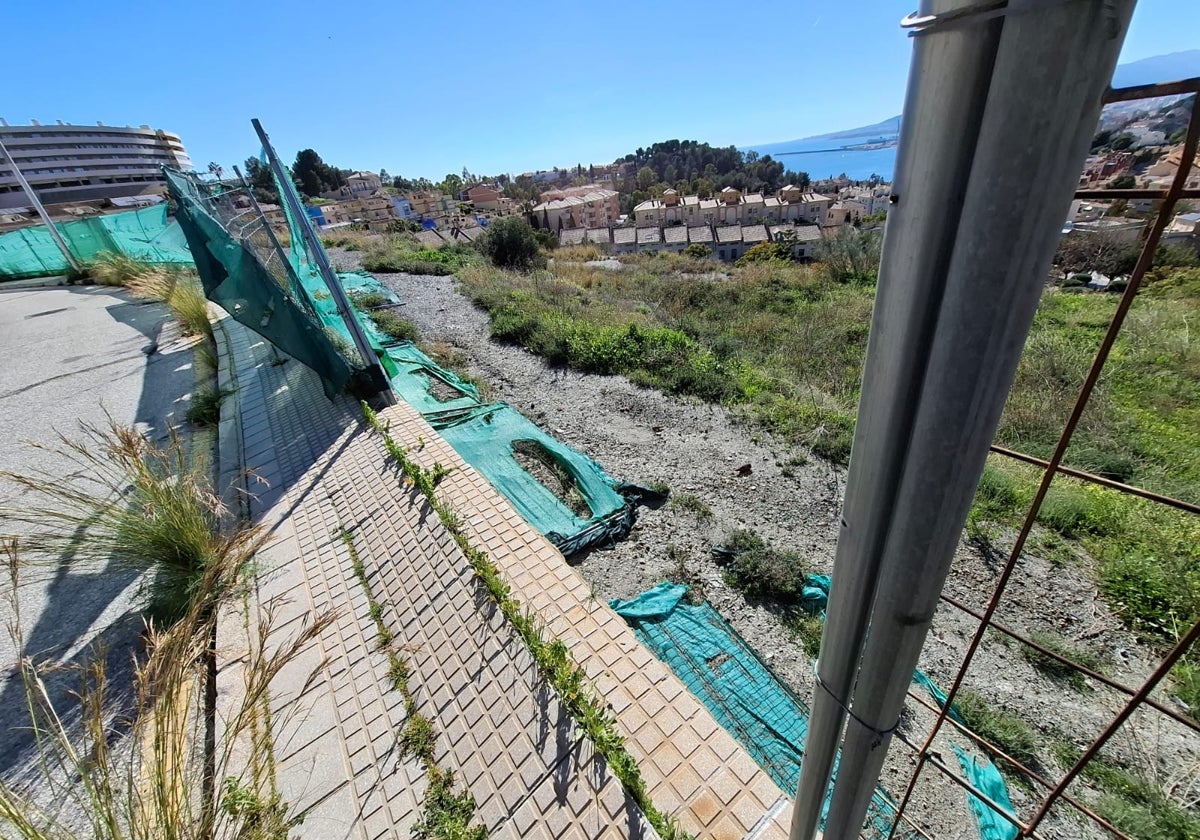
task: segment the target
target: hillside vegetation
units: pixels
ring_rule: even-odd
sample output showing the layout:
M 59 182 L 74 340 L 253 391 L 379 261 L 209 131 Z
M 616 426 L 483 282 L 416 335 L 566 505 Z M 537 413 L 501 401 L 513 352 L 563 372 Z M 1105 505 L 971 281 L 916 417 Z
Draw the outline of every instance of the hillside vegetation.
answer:
M 489 313 L 493 337 L 524 347 L 554 363 L 596 373 L 622 374 L 639 384 L 726 405 L 755 426 L 841 465 L 848 460 L 874 290 L 871 283 L 834 280 L 845 275 L 826 267 L 775 262 L 720 268 L 684 256 L 625 258 L 625 267 L 616 271 L 556 260 L 552 270 L 523 274 L 471 265 L 458 274 L 466 293 Z M 1200 353 L 1189 334 L 1200 313 L 1200 268 L 1173 268 L 1155 275 L 1136 303 L 1066 458 L 1070 465 L 1195 502 L 1200 500 Z M 1099 487 L 1059 478 L 1038 517 L 1044 533 L 1083 548 L 1093 558 L 1098 589 L 1125 623 L 1151 645 L 1169 644 L 1200 614 L 1200 524 L 1195 517 Z M 1118 295 L 1047 288 L 997 434 L 997 443 L 1048 457 L 1117 303 Z M 978 494 L 969 533 L 986 541 L 1019 523 L 1036 487 L 1037 470 L 993 457 Z M 1175 691 L 1194 709 L 1200 709 L 1200 669 L 1195 658 L 1176 669 Z

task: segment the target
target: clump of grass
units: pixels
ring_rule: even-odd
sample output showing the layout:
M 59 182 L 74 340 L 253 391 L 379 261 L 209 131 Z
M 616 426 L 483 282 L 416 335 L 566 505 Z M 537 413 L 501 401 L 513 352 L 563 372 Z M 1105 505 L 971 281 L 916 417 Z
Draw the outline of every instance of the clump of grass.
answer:
M 1107 497 L 1094 491 L 1098 488 L 1065 483 L 1061 478 L 1051 485 L 1037 515 L 1037 521 L 1067 537 L 1080 537 L 1086 534 L 1105 534 L 1111 527 L 1109 516 L 1115 514 L 1105 502 Z
M 1033 729 L 1018 715 L 995 707 L 976 692 L 965 689 L 959 692 L 955 700 L 955 705 L 964 725 L 987 742 L 1028 767 L 1033 767 L 1037 761 L 1037 737 Z M 1015 771 L 1005 761 L 1003 766 L 1011 773 Z
M 88 272 L 99 285 L 119 287 L 123 287 L 147 270 L 147 264 L 122 254 L 104 251 L 99 254 L 94 262 L 87 267 Z
M 670 500 L 670 505 L 673 509 L 691 514 L 700 520 L 711 520 L 714 515 L 707 503 L 697 495 L 689 493 L 673 495 Z
M 772 547 L 759 535 L 749 530 L 739 529 L 732 532 L 723 545 L 724 551 L 717 558 L 726 560 L 725 579 L 732 586 L 747 595 L 767 597 L 787 606 L 801 603 L 808 569 L 805 560 L 796 552 L 778 550 Z
M 577 516 L 586 519 L 592 518 L 593 513 L 587 501 L 582 494 L 574 477 L 562 462 L 540 442 L 533 440 L 519 440 L 513 442 L 512 447 L 514 457 L 522 468 L 547 488 Z
M 233 393 L 232 389 L 206 387 L 197 390 L 192 396 L 191 405 L 186 414 L 187 420 L 197 426 L 213 426 L 219 422 L 221 406 L 224 400 Z
M 426 764 L 432 764 L 437 732 L 429 719 L 418 713 L 412 713 L 407 719 L 398 739 L 398 745 L 402 754 L 419 760 Z
M 1085 676 L 1074 668 L 1032 647 L 1025 645 L 1022 648 L 1022 655 L 1033 667 L 1051 679 L 1064 683 L 1076 691 L 1084 691 L 1087 685 Z M 1086 650 L 1069 644 L 1058 636 L 1043 632 L 1034 632 L 1029 636 L 1032 640 L 1046 649 L 1101 674 L 1105 666 L 1103 660 Z
M 454 774 L 433 766 L 429 772 L 424 811 L 412 829 L 412 836 L 418 840 L 429 838 L 436 840 L 487 840 L 487 832 L 484 827 L 470 824 L 476 809 L 475 800 L 468 791 L 454 793 Z
M 682 584 L 688 586 L 687 601 L 692 604 L 699 604 L 705 602 L 707 595 L 707 586 L 702 576 L 688 562 L 687 552 L 672 544 L 667 546 L 667 552 L 668 568 L 665 574 L 665 579 L 671 583 Z
M 262 530 L 246 528 L 227 529 L 229 514 L 210 485 L 202 463 L 191 462 L 180 439 L 173 437 L 165 447 L 157 447 L 142 435 L 110 420 L 107 428 L 84 424 L 78 441 L 60 434 L 58 444 L 45 447 L 58 461 L 73 464 L 74 481 L 46 472 L 23 474 L 3 471 L 0 476 L 31 493 L 28 503 L 17 509 L 0 509 L 1 518 L 27 526 L 31 532 L 21 538 L 30 563 L 57 565 L 64 556 L 77 563 L 114 561 L 140 571 L 155 570 L 150 603 L 154 615 L 169 621 L 184 615 L 195 597 L 203 596 L 214 605 L 229 597 L 236 575 L 231 573 L 217 590 L 201 587 L 210 567 L 229 565 L 241 570 L 266 538 Z
M 1151 780 L 1147 774 L 1118 764 L 1102 756 L 1096 756 L 1083 767 L 1082 776 L 1100 792 L 1100 798 L 1094 805 L 1098 814 L 1122 831 L 1138 840 L 1192 840 L 1200 835 L 1200 815 L 1184 805 L 1159 784 Z M 1074 766 L 1082 755 L 1081 751 L 1070 742 L 1059 740 L 1053 746 L 1054 757 L 1064 769 Z
M 366 292 L 352 293 L 352 302 L 360 309 L 365 311 L 377 308 L 392 302 L 388 295 L 380 291 Z
M 252 558 L 267 536 L 262 529 L 233 523 L 208 483 L 202 466 L 189 460 L 179 439 L 157 448 L 138 433 L 111 423 L 107 429 L 85 426 L 82 441 L 62 440 L 52 453 L 74 466 L 67 479 L 48 473 L 2 475 L 26 492 L 21 509 L 0 511 L 3 518 L 25 526 L 18 563 L 16 538 L 3 541 L 15 618 L 13 633 L 17 649 L 24 649 L 16 589 L 25 570 L 117 562 L 139 570 L 156 570 L 151 592 L 152 616 L 133 670 L 134 713 L 115 707 L 102 654 L 83 666 L 76 726 L 66 727 L 63 714 L 46 690 L 41 666 L 26 657 L 19 664 L 45 789 L 56 804 L 71 803 L 89 826 L 86 836 L 115 840 L 126 837 L 233 838 L 282 837 L 300 823 L 279 797 L 275 783 L 268 690 L 273 678 L 329 624 L 327 615 L 308 625 L 289 641 L 273 637 L 270 655 L 263 645 L 272 632 L 269 607 L 246 638 L 249 647 L 242 661 L 243 689 L 215 727 L 216 711 L 206 691 L 202 710 L 197 702 L 197 686 L 214 685 L 216 609 L 233 601 Z M 80 837 L 62 809 L 44 813 L 9 785 L 0 782 L 0 819 L 28 838 Z M 127 733 L 113 727 L 116 718 L 130 722 Z M 117 748 L 121 733 L 128 748 Z
M 368 314 L 376 326 L 393 340 L 415 342 L 419 340 L 419 331 L 413 323 L 391 310 L 372 310 Z
M 180 324 L 184 335 L 199 335 L 212 339 L 213 335 L 208 313 L 208 302 L 201 284 L 194 271 L 177 266 L 152 264 L 115 254 L 105 253 L 91 266 L 91 273 L 101 284 L 126 287 L 135 297 L 165 303 Z
M 807 656 L 812 659 L 818 658 L 820 652 L 824 621 L 820 615 L 801 610 L 794 610 L 785 615 L 784 624 L 800 642 Z

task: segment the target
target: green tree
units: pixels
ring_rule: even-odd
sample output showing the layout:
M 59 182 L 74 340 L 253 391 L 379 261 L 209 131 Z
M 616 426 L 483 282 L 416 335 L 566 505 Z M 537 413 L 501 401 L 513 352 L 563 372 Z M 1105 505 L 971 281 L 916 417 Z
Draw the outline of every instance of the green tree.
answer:
M 653 169 L 648 166 L 644 166 L 636 173 L 636 183 L 639 189 L 646 191 L 659 180 L 657 174 Z
M 1113 189 L 1131 189 L 1136 187 L 1136 180 L 1134 176 L 1129 174 L 1125 174 L 1111 180 L 1108 186 Z
M 341 170 L 324 162 L 318 153 L 311 149 L 304 149 L 298 153 L 292 168 L 293 177 L 302 192 L 309 197 L 317 197 L 323 192 L 336 190 L 346 183 L 345 175 Z
M 463 179 L 458 175 L 449 172 L 438 186 L 439 191 L 445 194 L 455 196 L 463 189 Z
M 483 252 L 495 266 L 506 269 L 527 270 L 545 265 L 545 259 L 540 250 L 538 237 L 535 232 L 525 220 L 515 216 L 508 216 L 494 221 L 489 225 L 487 234 L 483 238 L 481 247 Z
M 1111 149 L 1118 151 L 1122 151 L 1131 148 L 1136 139 L 1130 133 L 1121 133 L 1112 138 L 1110 145 Z
M 687 246 L 683 253 L 687 256 L 697 259 L 707 259 L 711 258 L 713 252 L 710 246 L 699 243 L 694 243 Z
M 265 165 L 256 157 L 249 157 L 244 162 L 246 178 L 249 182 L 253 193 L 260 203 L 279 204 L 280 198 L 274 178 L 269 167 Z

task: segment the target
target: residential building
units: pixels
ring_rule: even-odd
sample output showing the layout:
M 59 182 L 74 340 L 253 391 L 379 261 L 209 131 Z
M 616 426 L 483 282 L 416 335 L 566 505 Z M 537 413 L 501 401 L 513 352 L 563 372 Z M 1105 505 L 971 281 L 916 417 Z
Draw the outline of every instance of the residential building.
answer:
M 1085 233 L 1102 234 L 1119 242 L 1131 244 L 1138 242 L 1146 224 L 1144 220 L 1121 218 L 1112 218 L 1105 217 L 1087 221 L 1076 221 L 1073 226 L 1074 232 Z
M 594 183 L 584 185 L 555 188 L 545 191 L 540 194 L 540 202 L 546 202 L 569 197 L 581 197 L 605 189 L 601 185 Z
M 793 255 L 798 259 L 812 258 L 814 243 L 822 237 L 820 225 L 767 224 L 697 225 L 678 225 L 625 227 L 608 227 L 565 229 L 559 233 L 561 245 L 595 244 L 614 254 L 637 253 L 654 253 L 662 251 L 683 252 L 691 245 L 698 244 L 711 248 L 713 259 L 725 262 L 737 261 L 750 248 L 757 244 L 768 241 L 791 241 Z
M 356 171 L 346 177 L 346 184 L 338 189 L 321 193 L 321 197 L 337 200 L 364 198 L 374 196 L 380 191 L 383 185 L 378 175 L 372 172 Z
M 595 228 L 615 224 L 620 214 L 619 205 L 619 194 L 614 190 L 599 188 L 581 195 L 571 195 L 542 202 L 534 206 L 531 211 L 533 222 L 537 226 L 553 230 L 584 228 Z
M 1169 183 L 1174 177 L 1182 161 L 1183 149 L 1182 144 L 1172 149 L 1156 163 L 1147 168 L 1144 175 L 1158 183 Z M 1185 189 L 1200 189 L 1200 160 L 1193 160 L 1192 168 L 1188 175 L 1185 185 Z
M 62 122 L 44 126 L 35 121 L 29 126 L 11 126 L 0 117 L 0 137 L 18 167 L 44 204 L 52 204 L 140 195 L 166 195 L 166 184 L 162 166 L 183 170 L 192 170 L 192 163 L 179 137 L 169 132 L 144 125 L 136 128 L 108 126 L 98 122 L 95 126 L 80 126 Z M 0 163 L 0 209 L 26 206 L 28 198 L 5 160 Z
M 835 202 L 830 207 L 827 221 L 827 225 L 833 227 L 860 223 L 864 217 L 871 215 L 867 205 L 857 199 L 848 199 Z
M 865 186 L 861 187 L 853 186 L 839 190 L 838 201 L 855 201 L 862 205 L 866 211 L 865 215 L 873 215 L 887 210 L 890 205 L 891 193 L 891 184 L 881 184 L 874 187 Z
M 471 202 L 477 209 L 486 210 L 497 210 L 501 207 L 502 191 L 494 185 L 478 184 L 461 191 L 459 197 L 461 201 Z
M 380 193 L 372 196 L 332 202 L 319 207 L 325 225 L 332 225 L 348 223 L 364 224 L 372 230 L 385 230 L 390 222 L 398 217 L 395 206 L 388 195 Z
M 774 196 L 755 194 L 744 195 L 733 187 L 726 187 L 713 198 L 702 199 L 697 195 L 680 195 L 673 189 L 666 190 L 661 198 L 648 199 L 634 207 L 635 224 L 640 227 L 645 226 L 721 224 L 791 223 L 824 224 L 833 200 L 827 196 L 803 192 L 797 187 L 788 184 Z
M 1134 162 L 1134 154 L 1127 151 L 1118 151 L 1100 155 L 1088 157 L 1080 177 L 1080 186 L 1091 186 L 1120 176 L 1129 172 Z
M 1182 244 L 1191 244 L 1200 247 L 1200 212 L 1192 212 L 1177 214 L 1169 226 L 1165 229 L 1162 238 L 1164 242 L 1170 242 Z

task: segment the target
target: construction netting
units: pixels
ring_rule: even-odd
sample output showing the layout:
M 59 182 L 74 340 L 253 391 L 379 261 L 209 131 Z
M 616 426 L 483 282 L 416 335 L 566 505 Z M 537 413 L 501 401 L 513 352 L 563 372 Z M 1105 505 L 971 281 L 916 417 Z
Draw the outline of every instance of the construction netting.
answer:
M 155 206 L 111 214 L 55 223 L 56 228 L 77 263 L 86 264 L 93 262 L 103 253 L 117 254 L 146 262 L 164 264 L 190 264 L 192 257 L 182 230 L 167 214 L 167 204 Z M 71 268 L 51 234 L 43 224 L 0 234 L 0 280 L 66 275 Z
M 808 709 L 709 604 L 693 605 L 684 602 L 689 587 L 666 582 L 628 601 L 612 600 L 609 605 L 630 624 L 638 638 L 672 670 L 785 792 L 796 791 L 808 725 Z M 952 743 L 966 780 L 1009 813 L 1015 814 L 1003 776 L 987 756 L 978 755 Z M 967 802 L 982 840 L 1015 840 L 1017 827 L 982 799 L 968 792 Z M 881 788 L 875 789 L 868 812 L 866 837 L 888 838 L 897 809 L 894 800 Z M 826 607 L 831 580 L 827 575 L 806 575 L 803 590 L 803 608 L 822 616 Z M 912 680 L 926 689 L 940 706 L 946 705 L 946 695 L 927 674 L 917 669 Z M 962 724 L 958 709 L 951 705 L 948 714 Z M 822 822 L 830 805 L 832 785 L 823 807 Z M 895 837 L 917 836 L 898 828 Z
M 367 273 L 342 271 L 335 279 L 354 306 L 346 315 L 357 319 L 394 392 L 412 406 L 539 531 L 568 556 L 588 546 L 614 541 L 627 534 L 634 520 L 634 502 L 652 495 L 652 491 L 612 480 L 593 460 L 557 441 L 507 404 L 483 400 L 476 386 L 435 362 L 412 343 L 385 329 L 382 313 L 403 307 L 403 301 Z M 356 351 L 349 327 L 320 268 L 328 256 L 316 253 L 305 232 L 311 220 L 291 213 L 283 200 L 289 245 L 285 250 L 275 245 L 244 192 L 168 170 L 168 183 L 178 207 L 179 223 L 191 248 L 207 294 L 238 320 L 317 372 L 330 396 L 365 379 L 367 368 Z M 281 195 L 296 188 L 275 178 Z
M 311 295 L 269 241 L 263 220 L 243 195 L 183 173 L 167 170 L 168 187 L 177 206 L 177 220 L 186 238 L 207 297 L 222 306 L 231 316 L 316 372 L 321 377 L 326 394 L 332 397 L 346 389 L 364 366 L 336 324 L 317 310 Z
M 692 605 L 683 601 L 689 587 L 679 584 L 664 583 L 628 601 L 612 600 L 611 607 L 629 623 L 639 639 L 669 667 L 785 793 L 791 794 L 797 788 L 808 724 L 808 710 L 804 703 L 779 679 L 734 629 L 709 604 Z M 875 789 L 868 812 L 866 837 L 881 840 L 888 837 L 897 811 L 896 802 L 881 788 Z M 831 802 L 828 795 L 822 809 L 822 825 Z M 907 837 L 902 829 L 895 836 Z

